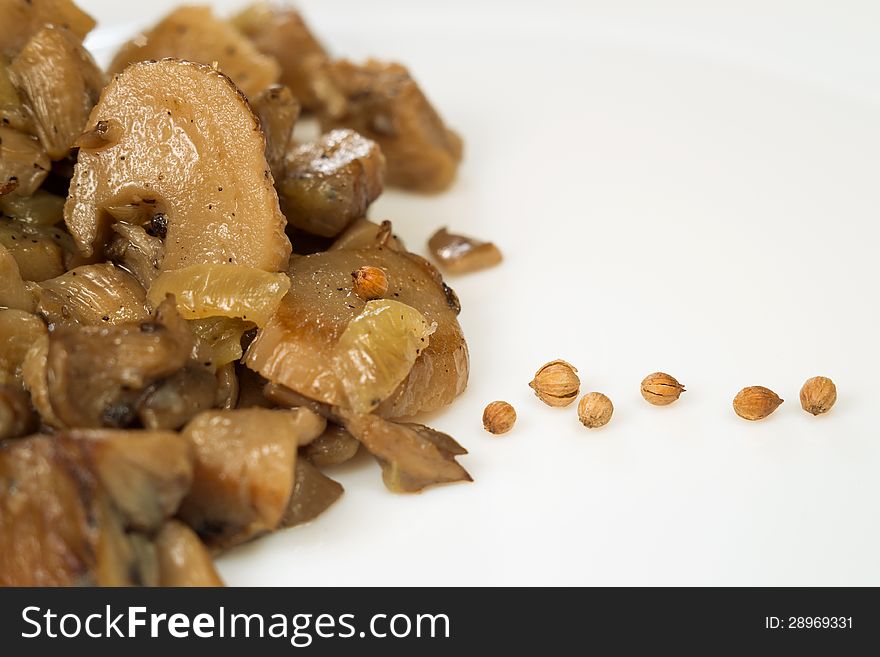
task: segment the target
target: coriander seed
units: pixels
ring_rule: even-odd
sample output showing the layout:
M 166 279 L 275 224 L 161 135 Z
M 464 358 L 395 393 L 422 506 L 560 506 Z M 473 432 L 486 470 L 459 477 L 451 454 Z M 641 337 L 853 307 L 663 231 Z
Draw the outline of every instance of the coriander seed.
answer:
M 583 396 L 578 405 L 578 416 L 582 424 L 586 427 L 591 429 L 601 427 L 609 422 L 613 413 L 613 405 L 610 399 L 600 392 L 590 392 Z
M 774 412 L 784 401 L 774 392 L 763 386 L 752 386 L 742 389 L 733 400 L 733 408 L 737 415 L 747 420 L 753 421 L 765 418 Z
M 537 372 L 529 385 L 534 391 L 537 397 L 547 404 L 554 407 L 563 407 L 572 403 L 577 397 L 579 390 L 580 383 L 575 367 L 563 360 L 554 360 L 542 366 Z
M 483 425 L 486 431 L 493 434 L 498 435 L 508 432 L 514 425 L 517 418 L 515 409 L 512 405 L 504 401 L 493 401 L 486 406 L 483 413 Z
M 354 282 L 354 291 L 358 296 L 367 301 L 379 299 L 385 296 L 388 290 L 388 281 L 387 276 L 384 271 L 380 268 L 369 266 L 363 266 L 351 274 Z
M 806 381 L 800 391 L 800 400 L 802 408 L 814 416 L 828 412 L 835 403 L 837 399 L 837 394 L 836 387 L 832 380 L 826 377 L 820 376 L 810 378 Z
M 644 399 L 653 405 L 663 406 L 668 405 L 676 401 L 685 390 L 685 387 L 673 377 L 665 373 L 660 372 L 656 372 L 645 377 L 641 383 L 641 393 Z

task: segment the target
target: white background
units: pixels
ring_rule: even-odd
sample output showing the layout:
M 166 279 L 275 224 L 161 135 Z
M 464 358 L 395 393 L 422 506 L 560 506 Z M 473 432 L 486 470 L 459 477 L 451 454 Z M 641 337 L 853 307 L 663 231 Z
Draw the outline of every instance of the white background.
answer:
M 471 451 L 462 461 L 476 481 L 403 497 L 384 490 L 377 465 L 366 457 L 329 473 L 346 485 L 345 497 L 317 521 L 240 548 L 219 560 L 223 576 L 232 585 L 478 585 L 599 584 L 612 585 L 880 585 L 880 373 L 877 257 L 880 157 L 880 7 L 874 2 L 504 2 L 302 1 L 312 25 L 334 53 L 359 58 L 374 55 L 406 62 L 466 145 L 466 158 L 454 189 L 434 198 L 388 192 L 373 208 L 372 217 L 390 218 L 412 249 L 423 252 L 426 238 L 441 225 L 498 242 L 506 262 L 495 270 L 450 279 L 465 306 L 461 318 L 472 351 L 471 387 L 453 407 L 426 420 L 453 435 Z M 527 385 L 541 363 L 561 356 L 581 369 L 582 391 L 603 390 L 616 404 L 611 424 L 592 433 L 579 425 L 575 409 L 550 409 L 536 400 Z M 89 43 L 102 56 L 136 22 L 151 22 L 176 3 L 157 0 L 133 10 L 127 3 L 82 1 L 105 26 Z M 733 415 L 731 397 L 744 385 L 768 385 L 787 401 L 766 421 L 751 424 Z M 816 419 L 800 410 L 797 392 L 806 377 L 827 374 L 837 382 L 840 401 L 830 414 Z M 651 408 L 638 394 L 640 379 L 654 370 L 669 371 L 689 389 L 671 408 Z M 510 435 L 494 439 L 480 429 L 482 408 L 492 399 L 508 399 L 520 418 Z

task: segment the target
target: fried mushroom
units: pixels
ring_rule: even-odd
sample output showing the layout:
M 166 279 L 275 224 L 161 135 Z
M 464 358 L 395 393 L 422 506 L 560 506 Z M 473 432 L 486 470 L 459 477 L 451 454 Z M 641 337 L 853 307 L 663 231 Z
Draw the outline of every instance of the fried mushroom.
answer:
M 265 144 L 257 119 L 230 79 L 208 66 L 175 60 L 135 63 L 113 78 L 89 118 L 89 127 L 113 119 L 120 127 L 118 139 L 98 149 L 81 147 L 65 210 L 65 223 L 84 256 L 99 253 L 109 239 L 113 220 L 110 210 L 137 200 L 151 199 L 164 209 L 165 227 L 163 271 L 199 264 L 237 264 L 273 272 L 285 269 L 291 248 L 284 231 L 285 224 L 265 156 Z

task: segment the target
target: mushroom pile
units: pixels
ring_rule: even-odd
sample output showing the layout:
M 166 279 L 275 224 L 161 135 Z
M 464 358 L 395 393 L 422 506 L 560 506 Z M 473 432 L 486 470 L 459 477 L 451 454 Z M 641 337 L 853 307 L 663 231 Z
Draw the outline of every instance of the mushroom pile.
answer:
M 295 11 L 260 3 L 225 21 L 204 7 L 181 7 L 121 48 L 105 74 L 81 43 L 95 22 L 69 0 L 0 0 L 0 261 L 0 585 L 220 585 L 212 556 L 258 536 L 312 520 L 340 498 L 342 487 L 322 471 L 366 451 L 378 461 L 386 487 L 395 492 L 416 492 L 430 485 L 471 479 L 455 458 L 467 452 L 450 436 L 407 420 L 450 404 L 468 384 L 468 351 L 458 320 L 460 301 L 432 264 L 406 249 L 389 224 L 368 220 L 368 208 L 387 184 L 417 191 L 439 191 L 451 184 L 461 155 L 461 140 L 445 124 L 403 66 L 373 61 L 360 65 L 331 58 Z M 325 134 L 302 143 L 292 136 L 301 113 L 315 117 Z M 381 273 L 382 286 L 366 295 L 357 284 L 364 267 Z

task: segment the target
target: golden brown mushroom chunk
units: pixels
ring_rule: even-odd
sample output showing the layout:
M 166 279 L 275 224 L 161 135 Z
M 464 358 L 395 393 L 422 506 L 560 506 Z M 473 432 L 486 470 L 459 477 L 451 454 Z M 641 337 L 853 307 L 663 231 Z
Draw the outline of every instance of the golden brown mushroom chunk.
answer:
M 56 160 L 66 157 L 85 126 L 90 112 L 105 84 L 104 75 L 78 39 L 67 29 L 48 24 L 30 39 L 9 67 L 10 78 L 31 110 L 35 119 L 36 133 L 51 159 Z
M 299 442 L 306 442 L 323 432 L 325 422 L 307 409 L 277 410 L 253 408 L 231 411 L 208 411 L 197 416 L 184 428 L 183 437 L 193 446 L 196 466 L 193 485 L 180 510 L 180 517 L 196 530 L 208 544 L 214 547 L 228 547 L 277 528 L 287 508 L 294 487 L 294 470 Z
M 73 326 L 57 328 L 50 334 L 46 366 L 46 377 L 48 398 L 56 416 L 65 425 L 71 427 L 127 427 L 135 423 L 149 387 L 172 376 L 187 365 L 196 340 L 184 321 L 174 315 L 174 309 L 163 304 L 157 318 L 145 322 L 100 326 Z M 163 318 L 163 313 L 171 317 Z
M 0 443 L 0 586 L 94 585 L 154 585 L 159 583 L 156 553 L 149 536 L 176 510 L 182 496 L 189 486 L 192 466 L 189 456 L 180 449 L 181 439 L 173 433 L 125 432 L 98 432 L 37 436 Z
M 456 296 L 429 263 L 416 255 L 376 247 L 360 249 L 344 249 L 295 258 L 290 263 L 291 288 L 273 318 L 258 335 L 245 355 L 247 364 L 269 380 L 283 385 L 309 398 L 335 406 L 347 406 L 346 388 L 353 389 L 367 382 L 341 380 L 345 375 L 333 362 L 338 341 L 353 319 L 361 315 L 367 303 L 354 293 L 351 273 L 363 266 L 380 267 L 386 274 L 389 286 L 386 298 L 409 306 L 422 314 L 427 323 L 437 325 L 403 382 L 379 404 L 376 412 L 384 417 L 397 418 L 435 410 L 449 404 L 466 386 L 468 375 L 468 351 L 457 318 L 459 308 Z M 383 344 L 380 334 L 370 350 L 376 355 L 378 371 L 384 371 L 382 353 L 385 346 L 393 360 L 399 355 L 399 344 Z
M 37 429 L 38 417 L 31 404 L 28 394 L 22 389 L 16 386 L 4 385 L 0 384 L 0 441 L 7 439 L 23 436 L 33 432 Z
M 149 316 L 145 304 L 145 291 L 131 274 L 109 263 L 78 266 L 55 278 L 43 281 L 37 288 L 37 310 L 49 323 L 57 326 L 79 324 L 94 326 L 117 324 L 145 320 Z
M 71 31 L 81 41 L 96 24 L 94 19 L 79 8 L 70 0 L 0 0 L 0 54 L 5 54 L 10 57 L 14 56 L 30 37 L 49 23 L 62 26 Z
M 449 129 L 403 65 L 372 60 L 361 66 L 342 59 L 325 63 L 320 72 L 318 88 L 324 104 L 319 116 L 324 130 L 343 127 L 350 128 L 379 144 L 387 162 L 387 184 L 423 192 L 442 191 L 451 185 L 462 157 L 462 141 L 456 133 Z
M 45 179 L 51 167 L 51 163 L 45 150 L 37 138 L 10 128 L 0 126 L 0 197 L 10 194 L 21 196 L 29 196 L 35 192 Z
M 281 67 L 281 82 L 290 88 L 305 110 L 313 111 L 319 107 L 319 101 L 313 89 L 313 80 L 316 68 L 327 58 L 325 50 L 313 35 L 299 13 L 292 8 L 266 2 L 259 2 L 248 7 L 232 19 L 232 23 L 248 37 L 249 37 L 260 51 L 276 59 Z
M 275 180 L 282 180 L 285 165 L 284 160 L 293 136 L 293 129 L 300 114 L 301 106 L 288 87 L 281 85 L 273 85 L 258 94 L 250 103 L 259 120 L 266 139 L 266 157 Z
M 165 587 L 200 587 L 223 586 L 223 582 L 216 570 L 210 554 L 195 532 L 183 523 L 171 519 L 162 528 L 156 538 L 159 572 L 159 585 Z
M 292 527 L 312 520 L 326 510 L 345 492 L 342 486 L 322 473 L 306 459 L 298 459 L 295 468 L 295 482 L 288 506 L 281 521 L 281 527 Z
M 175 60 L 135 63 L 111 81 L 89 119 L 89 127 L 109 120 L 118 125 L 118 138 L 96 149 L 81 147 L 65 210 L 65 221 L 81 252 L 87 256 L 100 252 L 110 237 L 113 218 L 110 210 L 142 202 L 152 202 L 153 213 L 163 216 L 165 253 L 160 269 L 166 270 L 206 263 L 233 263 L 270 271 L 284 270 L 291 248 L 284 231 L 285 224 L 265 156 L 265 144 L 258 122 L 247 103 L 228 78 L 208 66 Z
M 385 168 L 385 160 L 377 144 L 350 130 L 334 130 L 314 142 L 294 146 L 285 157 L 285 176 L 277 184 L 282 209 L 289 223 L 308 232 L 325 237 L 334 237 L 343 231 L 353 220 L 364 216 L 369 205 L 381 194 Z
M 175 58 L 210 65 L 216 62 L 220 70 L 231 78 L 247 96 L 253 96 L 278 81 L 280 70 L 275 60 L 260 53 L 250 41 L 229 23 L 214 16 L 212 10 L 206 6 L 183 6 L 173 11 L 150 30 L 137 36 L 122 47 L 109 67 L 110 74 L 119 74 L 131 63 L 168 58 Z
M 487 268 L 497 265 L 502 261 L 502 254 L 496 245 L 491 242 L 485 242 L 462 235 L 449 233 L 445 227 L 435 232 L 429 240 L 428 245 L 431 252 L 443 268 L 449 272 L 455 274 L 465 273 Z

